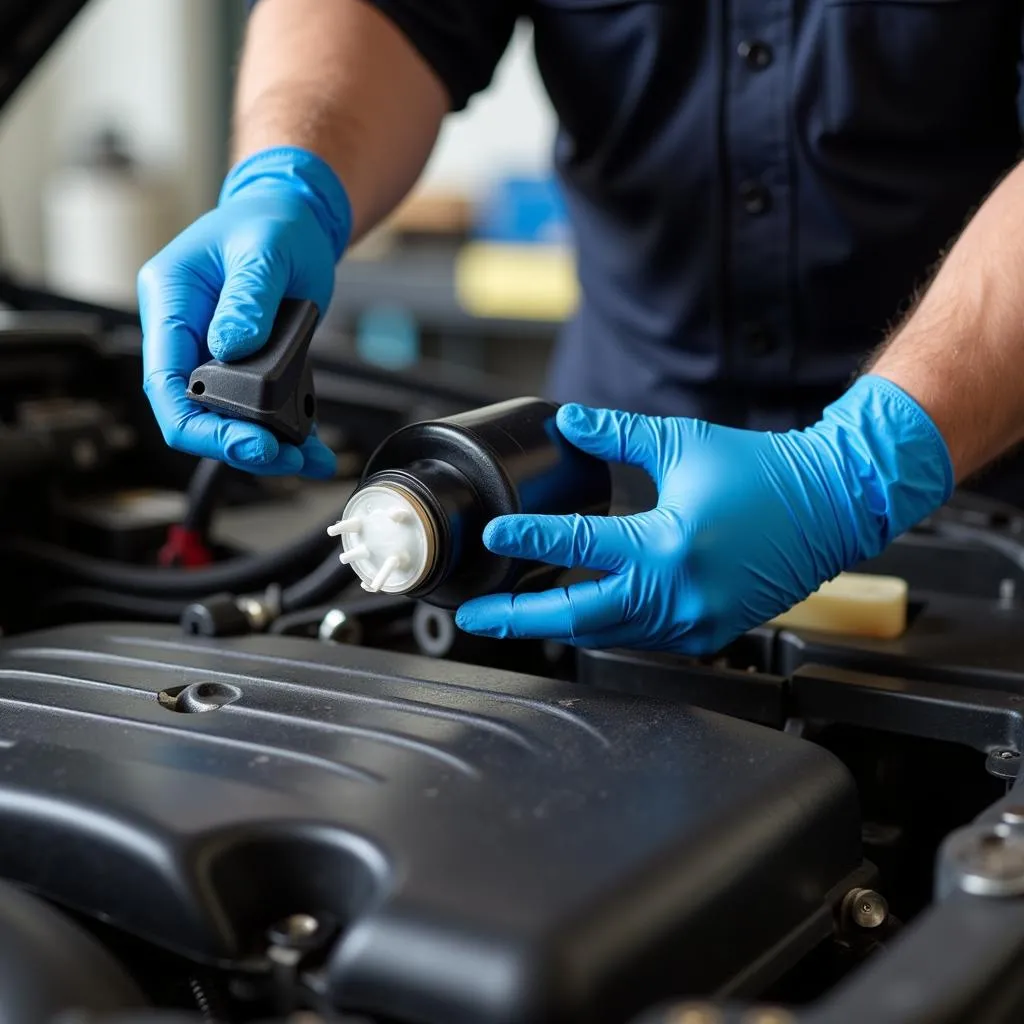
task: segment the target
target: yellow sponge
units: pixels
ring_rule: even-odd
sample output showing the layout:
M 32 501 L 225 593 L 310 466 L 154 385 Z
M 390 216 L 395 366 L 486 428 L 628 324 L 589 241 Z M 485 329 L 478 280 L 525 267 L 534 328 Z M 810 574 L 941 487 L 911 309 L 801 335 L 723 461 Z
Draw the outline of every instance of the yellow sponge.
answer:
M 892 639 L 904 634 L 907 624 L 908 587 L 906 581 L 897 577 L 850 573 L 844 573 L 823 585 L 812 595 L 772 621 L 772 625 L 797 629 L 809 629 L 843 635 Z
M 477 317 L 551 321 L 562 321 L 573 314 L 580 300 L 574 255 L 570 248 L 557 245 L 522 245 L 475 242 L 463 246 L 455 262 L 455 288 L 458 301 L 465 311 Z

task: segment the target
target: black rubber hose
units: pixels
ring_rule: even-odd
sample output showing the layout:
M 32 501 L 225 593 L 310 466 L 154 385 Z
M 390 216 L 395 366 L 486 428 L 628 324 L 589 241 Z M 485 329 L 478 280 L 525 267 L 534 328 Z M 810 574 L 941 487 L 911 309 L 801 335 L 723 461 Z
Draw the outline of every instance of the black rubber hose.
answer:
M 43 610 L 70 607 L 83 610 L 115 613 L 135 619 L 151 621 L 178 621 L 187 605 L 192 604 L 193 598 L 169 598 L 143 597 L 100 588 L 76 587 L 57 591 L 42 600 L 38 606 Z M 281 615 L 305 611 L 334 597 L 353 582 L 354 575 L 351 569 L 339 562 L 334 553 L 308 575 L 283 588 L 281 595 Z M 212 592 L 199 595 L 196 599 L 208 598 Z M 231 590 L 236 596 L 246 592 L 241 590 Z
M 202 459 L 194 471 L 187 490 L 187 507 L 182 523 L 183 527 L 198 534 L 205 540 L 208 534 L 213 516 L 227 475 L 228 466 L 224 463 L 213 459 Z
M 358 596 L 331 602 L 305 606 L 282 614 L 269 626 L 268 633 L 275 635 L 286 635 L 300 633 L 313 626 L 317 626 L 328 612 L 339 609 L 350 617 L 368 622 L 383 623 L 406 616 L 410 616 L 416 603 L 402 596 L 384 596 L 372 595 L 364 598 Z
M 295 580 L 335 547 L 336 542 L 326 535 L 327 522 L 291 544 L 267 554 L 247 555 L 205 568 L 194 569 L 160 568 L 126 565 L 92 557 L 38 541 L 15 538 L 0 545 L 0 551 L 7 560 L 25 562 L 48 569 L 64 577 L 108 590 L 138 596 L 169 597 L 191 599 L 221 592 L 246 593 L 264 589 L 270 584 Z
M 78 587 L 60 590 L 42 600 L 38 606 L 43 610 L 71 607 L 92 612 L 112 613 L 146 621 L 178 621 L 186 607 L 195 600 L 201 600 L 219 591 L 211 590 L 192 596 L 183 595 L 170 598 L 134 595 L 117 590 L 98 587 Z M 333 553 L 308 575 L 283 588 L 281 594 L 281 613 L 288 614 L 303 611 L 334 597 L 352 583 L 354 575 L 351 569 L 338 561 L 337 554 Z M 233 589 L 229 592 L 239 595 L 248 592 L 243 589 Z M 275 581 L 267 580 L 263 587 Z
M 210 597 L 210 592 L 193 597 L 162 598 L 135 595 L 94 587 L 75 587 L 56 591 L 39 602 L 38 608 L 42 611 L 70 608 L 93 613 L 110 613 L 136 620 L 162 622 L 178 622 L 188 604 Z M 281 609 L 283 617 L 305 611 L 334 597 L 352 583 L 353 573 L 333 555 L 309 574 L 282 590 Z M 231 593 L 240 594 L 245 592 L 238 590 Z
M 307 576 L 283 588 L 281 596 L 281 613 L 288 613 L 305 609 L 332 598 L 353 581 L 354 573 L 349 567 L 340 563 L 336 553 L 332 552 L 322 563 Z
M 154 622 L 173 622 L 179 619 L 188 602 L 170 599 L 148 598 L 110 592 L 101 589 L 80 587 L 59 590 L 42 599 L 36 607 L 41 611 L 47 611 L 73 609 L 80 612 L 111 614 L 135 620 Z
M 196 600 L 201 600 L 218 591 L 205 592 L 193 598 L 168 598 L 144 597 L 98 588 L 81 587 L 59 591 L 39 603 L 43 609 L 71 606 L 94 611 L 112 612 L 132 617 L 156 621 L 178 621 L 186 606 Z M 286 614 L 303 611 L 331 599 L 353 582 L 353 572 L 332 554 L 308 575 L 283 588 L 281 594 L 281 613 Z M 231 589 L 231 593 L 238 595 L 251 591 Z
M 311 549 L 335 546 L 325 528 L 312 546 L 313 534 L 288 549 L 282 549 L 267 556 L 253 556 L 203 570 L 153 570 L 113 564 L 35 542 L 23 541 L 13 553 L 100 585 L 60 590 L 41 602 L 42 608 L 69 607 L 112 613 L 153 621 L 178 621 L 187 605 L 216 593 L 229 592 L 238 595 L 261 590 L 280 580 L 269 573 L 284 560 L 295 573 L 295 557 L 288 557 L 299 545 L 308 544 Z M 281 593 L 281 613 L 286 614 L 302 611 L 333 598 L 353 582 L 354 574 L 349 567 L 341 563 L 333 550 L 313 571 L 284 587 Z M 248 578 L 241 572 L 243 568 L 252 576 L 259 572 L 259 579 Z M 164 597 L 142 591 L 159 591 Z

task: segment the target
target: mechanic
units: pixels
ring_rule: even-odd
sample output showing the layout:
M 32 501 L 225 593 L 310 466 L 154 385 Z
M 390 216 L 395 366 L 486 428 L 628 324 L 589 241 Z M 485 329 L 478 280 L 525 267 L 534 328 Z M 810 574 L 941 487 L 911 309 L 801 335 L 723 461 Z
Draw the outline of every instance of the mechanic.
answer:
M 428 159 L 444 117 L 486 86 L 521 13 L 533 18 L 538 64 L 561 123 L 556 155 L 576 233 L 583 300 L 553 359 L 551 394 L 564 405 L 558 426 L 572 442 L 602 458 L 642 468 L 658 486 L 656 508 L 601 520 L 511 517 L 489 524 L 484 540 L 492 550 L 605 572 L 606 576 L 540 594 L 481 597 L 459 610 L 461 627 L 490 635 L 551 637 L 580 644 L 708 651 L 792 605 L 833 575 L 874 554 L 945 501 L 953 487 L 1024 436 L 1024 166 L 1011 171 L 1021 141 L 1016 96 L 1021 30 L 1020 5 L 999 0 L 735 0 L 728 4 L 614 0 L 261 0 L 253 5 L 237 90 L 235 162 L 215 208 L 187 229 L 139 273 L 146 390 L 168 444 L 258 473 L 331 475 L 335 459 L 315 436 L 300 447 L 279 444 L 265 430 L 203 412 L 184 397 L 188 374 L 205 358 L 237 359 L 261 346 L 282 296 L 306 297 L 327 308 L 337 263 L 348 245 L 384 218 L 410 190 Z M 946 244 L 1005 173 L 947 257 L 923 299 L 848 391 L 843 385 Z

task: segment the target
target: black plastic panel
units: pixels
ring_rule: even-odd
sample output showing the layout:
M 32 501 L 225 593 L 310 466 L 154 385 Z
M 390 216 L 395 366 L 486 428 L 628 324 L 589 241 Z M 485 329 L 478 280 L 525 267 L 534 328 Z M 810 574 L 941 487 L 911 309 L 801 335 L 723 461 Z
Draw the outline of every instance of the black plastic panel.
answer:
M 579 654 L 578 681 L 603 690 L 621 690 L 657 696 L 778 727 L 790 718 L 865 726 L 919 737 L 956 742 L 983 751 L 1002 749 L 1020 752 L 1024 739 L 1024 608 L 1000 606 L 998 602 L 933 593 L 916 597 L 913 621 L 904 635 L 894 640 L 836 636 L 809 630 L 758 630 L 725 652 L 727 665 L 706 666 L 684 657 L 629 651 L 584 651 Z
M 860 864 L 859 821 L 853 782 L 832 755 L 797 738 L 705 711 L 451 663 L 277 637 L 185 641 L 176 629 L 77 627 L 9 640 L 0 645 L 0 874 L 170 949 L 210 962 L 260 964 L 266 927 L 291 913 L 329 914 L 341 925 L 327 964 L 326 988 L 338 1005 L 423 1024 L 619 1020 L 665 994 L 738 989 L 756 967 L 763 975 L 830 931 L 830 902 Z M 202 699 L 184 703 L 173 698 L 190 685 Z M 212 708 L 195 714 L 172 710 L 184 706 Z
M 758 630 L 733 647 L 751 656 L 734 660 L 732 656 L 724 658 L 725 664 L 706 665 L 691 658 L 662 653 L 627 650 L 584 650 L 579 652 L 577 676 L 579 682 L 601 689 L 632 693 L 644 697 L 677 701 L 781 729 L 787 716 L 785 679 L 761 670 L 759 666 L 770 664 L 775 635 L 771 630 Z
M 915 614 L 904 636 L 891 640 L 835 636 L 808 630 L 781 632 L 777 640 L 775 670 L 782 675 L 789 675 L 802 666 L 814 663 L 849 669 L 993 688 L 1024 694 L 1024 605 L 1001 606 L 997 599 L 972 599 L 937 593 L 915 595 Z
M 1024 740 L 1024 643 L 1023 569 L 997 545 L 1016 553 L 1018 540 L 990 530 L 973 543 L 931 534 L 910 534 L 860 570 L 896 574 L 906 579 L 911 587 L 908 628 L 901 637 L 889 640 L 832 635 L 811 630 L 756 629 L 737 640 L 708 666 L 690 658 L 630 651 L 580 652 L 578 680 L 596 687 L 672 699 L 777 727 L 791 717 L 863 725 L 928 738 L 957 741 L 981 750 L 1018 750 Z

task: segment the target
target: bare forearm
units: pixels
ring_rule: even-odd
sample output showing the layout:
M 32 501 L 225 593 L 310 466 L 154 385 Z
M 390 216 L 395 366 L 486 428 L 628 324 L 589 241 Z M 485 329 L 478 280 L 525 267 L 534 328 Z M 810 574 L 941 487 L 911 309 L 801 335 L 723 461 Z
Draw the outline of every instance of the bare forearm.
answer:
M 1024 167 L 1022 163 L 1000 184 L 975 216 L 949 254 L 919 306 L 876 360 L 871 372 L 887 377 L 914 397 L 926 409 L 946 439 L 958 481 L 963 480 L 1024 437 Z
M 250 19 L 236 94 L 234 156 L 237 160 L 265 148 L 290 144 L 312 151 L 331 165 L 346 188 L 353 208 L 353 237 L 363 235 L 400 203 L 421 172 L 429 156 L 449 102 L 443 86 L 396 27 L 363 0 L 259 0 Z

